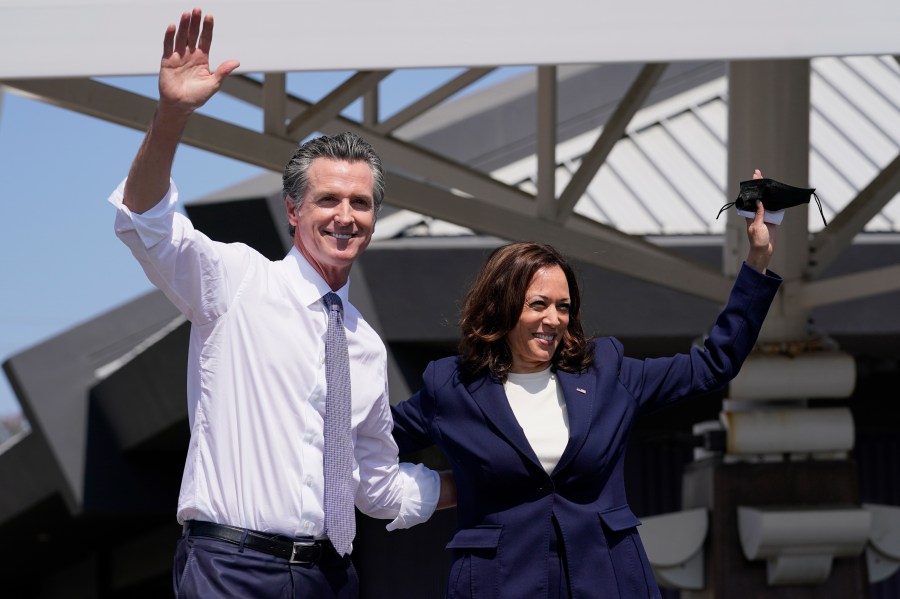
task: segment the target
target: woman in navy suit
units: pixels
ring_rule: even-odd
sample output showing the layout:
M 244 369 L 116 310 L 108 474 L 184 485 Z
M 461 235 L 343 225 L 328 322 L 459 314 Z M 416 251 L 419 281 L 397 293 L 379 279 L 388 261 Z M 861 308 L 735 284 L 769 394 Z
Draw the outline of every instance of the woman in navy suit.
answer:
M 724 387 L 734 377 L 753 346 L 781 279 L 766 270 L 774 248 L 774 226 L 764 222 L 761 203 L 755 219 L 747 219 L 750 249 L 726 305 L 703 347 L 670 357 L 641 360 L 625 357 L 620 341 L 607 337 L 585 340 L 580 320 L 581 300 L 577 280 L 568 261 L 550 246 L 527 243 L 508 244 L 494 251 L 466 296 L 461 322 L 460 355 L 430 363 L 423 374 L 424 386 L 412 397 L 394 407 L 394 436 L 403 454 L 437 444 L 448 459 L 456 482 L 458 529 L 447 546 L 453 553 L 448 598 L 551 598 L 606 599 L 660 597 L 637 530 L 639 522 L 630 509 L 624 492 L 623 461 L 629 432 L 639 413 Z

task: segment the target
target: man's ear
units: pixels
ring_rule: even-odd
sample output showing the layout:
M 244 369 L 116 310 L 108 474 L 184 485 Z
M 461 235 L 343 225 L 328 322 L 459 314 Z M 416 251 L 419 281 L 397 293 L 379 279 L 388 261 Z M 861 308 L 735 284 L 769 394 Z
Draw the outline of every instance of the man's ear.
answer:
M 287 214 L 288 220 L 291 225 L 296 225 L 297 216 L 294 207 L 294 203 L 293 198 L 288 194 L 285 198 L 285 209 Z

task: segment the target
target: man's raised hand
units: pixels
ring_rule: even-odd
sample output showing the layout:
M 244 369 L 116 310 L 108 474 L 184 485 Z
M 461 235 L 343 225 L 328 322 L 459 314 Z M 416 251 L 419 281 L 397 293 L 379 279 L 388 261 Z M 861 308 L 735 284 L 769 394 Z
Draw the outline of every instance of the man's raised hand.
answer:
M 217 92 L 225 78 L 241 64 L 235 60 L 225 60 L 212 72 L 209 67 L 209 54 L 212 41 L 214 21 L 212 15 L 203 16 L 201 9 L 196 8 L 189 12 L 183 13 L 178 26 L 170 23 L 165 33 L 159 80 L 160 109 L 187 116 L 200 107 Z

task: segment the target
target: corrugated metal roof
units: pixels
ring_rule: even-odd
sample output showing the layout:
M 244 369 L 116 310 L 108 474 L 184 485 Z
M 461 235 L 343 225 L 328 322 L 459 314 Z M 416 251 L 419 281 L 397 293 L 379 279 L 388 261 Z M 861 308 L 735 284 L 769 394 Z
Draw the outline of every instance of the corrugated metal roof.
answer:
M 720 77 L 639 111 L 574 209 L 578 213 L 633 235 L 685 235 L 722 234 L 726 219 L 715 217 L 723 203 L 734 198 L 726 198 L 728 90 L 727 77 Z M 811 59 L 810 186 L 815 187 L 825 215 L 830 221 L 900 152 L 900 67 L 892 56 L 821 58 Z M 601 130 L 593 129 L 557 145 L 557 192 L 562 192 Z M 536 187 L 537 157 L 529 156 L 492 172 L 497 179 L 534 193 Z M 900 193 L 865 227 L 865 232 L 900 232 Z M 824 227 L 814 201 L 810 204 L 809 230 L 816 231 Z M 416 230 L 406 230 L 405 235 L 441 234 L 419 222 Z
M 723 77 L 639 112 L 575 208 L 577 212 L 631 234 L 652 235 L 722 233 L 725 220 L 715 218 L 724 198 L 727 151 L 727 80 Z M 900 151 L 900 68 L 893 57 L 826 58 L 811 60 L 810 185 L 816 188 L 828 220 L 845 207 Z M 557 171 L 557 187 L 562 190 L 599 132 L 594 130 L 559 146 L 556 153 L 561 162 Z M 494 172 L 499 179 L 533 190 L 536 160 L 532 157 Z M 900 201 L 897 196 L 864 229 L 870 232 L 900 232 Z M 814 202 L 810 204 L 810 228 L 813 232 L 824 227 Z

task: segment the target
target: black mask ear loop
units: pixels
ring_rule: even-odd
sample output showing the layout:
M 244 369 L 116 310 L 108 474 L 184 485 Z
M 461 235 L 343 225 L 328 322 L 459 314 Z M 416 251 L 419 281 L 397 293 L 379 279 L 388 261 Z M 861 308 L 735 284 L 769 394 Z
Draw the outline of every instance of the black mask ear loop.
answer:
M 821 215 L 824 224 L 827 228 L 827 222 L 825 218 L 820 200 L 815 192 L 812 192 L 812 195 L 815 200 Z
M 735 205 L 737 203 L 735 202 L 729 202 L 731 203 L 727 203 L 721 207 L 716 217 L 716 221 L 718 219 L 722 212 Z

